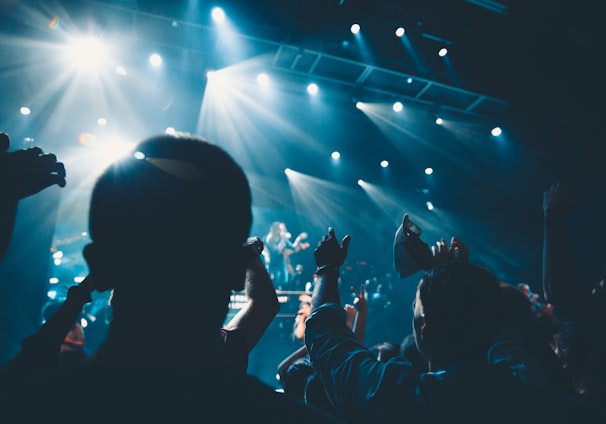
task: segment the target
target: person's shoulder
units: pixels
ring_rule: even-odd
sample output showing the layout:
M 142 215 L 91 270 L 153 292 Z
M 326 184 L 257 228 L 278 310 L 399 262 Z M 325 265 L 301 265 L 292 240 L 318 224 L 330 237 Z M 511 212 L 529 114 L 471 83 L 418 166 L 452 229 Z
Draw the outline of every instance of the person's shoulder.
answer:
M 277 423 L 282 423 L 286 422 L 291 423 L 337 423 L 341 422 L 335 417 L 315 407 L 305 404 L 297 399 L 275 390 L 251 376 L 247 376 L 246 381 L 245 390 L 246 394 L 242 397 L 243 403 L 249 407 L 249 411 L 253 412 L 255 417 L 264 422 Z

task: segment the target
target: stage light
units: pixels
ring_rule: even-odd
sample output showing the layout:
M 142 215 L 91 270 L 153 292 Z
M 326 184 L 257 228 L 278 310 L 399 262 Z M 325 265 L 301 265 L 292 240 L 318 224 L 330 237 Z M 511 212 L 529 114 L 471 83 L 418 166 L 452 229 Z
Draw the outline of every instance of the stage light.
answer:
M 47 293 L 48 298 L 53 300 L 57 297 L 57 293 L 58 294 L 56 290 L 49 290 Z
M 133 155 L 135 159 L 141 160 L 145 159 L 145 154 L 139 151 L 135 151 Z
M 389 162 L 387 160 L 383 160 L 380 162 L 380 166 L 383 168 L 387 168 L 389 166 Z
M 429 167 L 426 167 L 424 171 L 426 175 L 430 175 L 433 174 L 433 168 Z
M 23 115 L 29 115 L 31 114 L 31 110 L 30 108 L 26 106 L 22 106 L 20 109 L 20 113 Z
M 431 201 L 427 201 L 426 204 L 427 209 L 431 211 L 432 210 L 434 209 L 434 206 L 432 202 Z
M 314 95 L 318 93 L 318 88 L 317 84 L 313 83 L 310 83 L 307 87 L 307 92 L 312 95 Z
M 439 56 L 442 57 L 446 56 L 448 52 L 449 51 L 445 48 L 441 48 L 438 53 Z
M 398 101 L 393 104 L 392 108 L 394 112 L 400 112 L 403 108 L 403 104 L 400 102 Z
M 218 7 L 214 7 L 211 12 L 211 15 L 214 22 L 219 23 L 223 23 L 225 20 L 225 13 L 222 9 Z
M 157 53 L 153 53 L 149 58 L 149 63 L 154 67 L 158 67 L 162 65 L 163 61 L 162 57 L 158 54 Z
M 358 100 L 355 104 L 355 107 L 358 109 L 362 110 L 363 108 L 363 103 L 359 101 Z
M 77 68 L 90 71 L 98 69 L 103 64 L 107 61 L 108 56 L 108 52 L 107 48 L 103 42 L 97 38 L 94 37 L 74 38 L 69 44 L 67 51 L 67 59 L 76 65 Z
M 59 279 L 55 277 L 51 277 L 49 280 L 49 284 L 57 284 L 59 283 Z
M 285 168 L 284 172 L 287 176 L 292 174 L 292 170 L 289 168 Z
M 491 135 L 497 137 L 502 134 L 502 131 L 500 127 L 496 127 L 491 130 Z
M 350 30 L 352 34 L 358 34 L 361 28 L 359 24 L 355 23 L 351 25 Z
M 413 78 L 409 77 L 408 79 L 407 77 L 407 83 L 410 84 L 413 82 Z
M 165 133 L 171 135 L 176 135 L 177 133 L 174 127 L 168 127 L 165 129 Z
M 395 31 L 396 38 L 397 37 L 402 37 L 405 33 L 405 29 L 402 27 L 398 27 Z
M 358 179 L 357 184 L 358 182 L 358 185 L 362 186 L 364 184 L 364 180 L 362 179 Z
M 435 119 L 435 123 L 438 125 L 442 125 L 444 121 L 443 120 L 442 118 L 438 117 Z
M 332 159 L 337 160 L 340 158 L 340 153 L 337 151 L 333 151 L 331 155 Z
M 97 120 L 97 124 L 100 126 L 105 126 L 107 124 L 107 120 L 104 118 L 98 118 Z
M 269 83 L 269 78 L 267 74 L 265 73 L 262 73 L 258 74 L 256 79 L 258 84 L 262 86 L 267 86 Z

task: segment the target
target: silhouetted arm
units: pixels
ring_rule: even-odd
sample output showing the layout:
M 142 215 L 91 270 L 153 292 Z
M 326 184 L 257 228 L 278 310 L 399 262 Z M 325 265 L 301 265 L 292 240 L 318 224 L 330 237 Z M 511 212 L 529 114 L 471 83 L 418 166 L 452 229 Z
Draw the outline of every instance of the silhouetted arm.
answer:
M 264 246 L 262 241 L 257 237 L 251 237 L 243 247 L 247 265 L 245 281 L 245 293 L 248 299 L 247 304 L 228 322 L 227 327 L 236 327 L 242 331 L 246 339 L 249 353 L 262 336 L 278 312 L 280 307 L 272 280 L 260 256 Z
M 347 255 L 349 243 L 351 238 L 348 234 L 343 238 L 340 245 L 336 238 L 334 228 L 328 228 L 328 235 L 325 235 L 314 252 L 315 261 L 318 268 L 316 272 L 318 279 L 314 287 L 311 304 L 311 312 L 326 303 L 334 303 L 340 306 L 340 298 L 338 288 L 339 272 L 339 268 L 343 263 Z
M 0 133 L 0 261 L 4 258 L 14 229 L 17 207 L 19 200 L 39 192 L 48 187 L 55 184 L 64 187 L 66 183 L 65 176 L 66 176 L 64 164 L 59 162 L 54 154 L 46 154 L 38 147 L 24 149 L 13 152 L 7 152 L 10 145 L 10 139 L 6 133 Z
M 543 199 L 544 225 L 543 254 L 543 278 L 542 282 L 545 300 L 554 306 L 555 313 L 560 316 L 576 315 L 582 307 L 583 299 L 578 289 L 574 273 L 569 234 L 568 220 L 571 206 L 568 185 L 556 183 L 544 192 Z
M 22 345 L 22 349 L 11 362 L 12 366 L 21 367 L 41 366 L 52 362 L 56 357 L 65 338 L 72 328 L 82 310 L 83 306 L 92 300 L 90 295 L 94 289 L 94 285 L 90 277 L 86 277 L 79 285 L 70 287 L 66 299 L 53 316 L 48 319 L 35 334 L 24 339 Z

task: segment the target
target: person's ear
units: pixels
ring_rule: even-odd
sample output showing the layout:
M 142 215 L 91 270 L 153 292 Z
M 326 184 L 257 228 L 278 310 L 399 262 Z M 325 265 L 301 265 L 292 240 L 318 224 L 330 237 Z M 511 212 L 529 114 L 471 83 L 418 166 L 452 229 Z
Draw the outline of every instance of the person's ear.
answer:
M 96 290 L 102 292 L 113 288 L 113 283 L 109 277 L 109 274 L 105 261 L 103 261 L 98 245 L 94 243 L 90 243 L 85 246 L 83 252 L 83 256 L 86 261 L 89 268 L 89 273 L 94 283 Z

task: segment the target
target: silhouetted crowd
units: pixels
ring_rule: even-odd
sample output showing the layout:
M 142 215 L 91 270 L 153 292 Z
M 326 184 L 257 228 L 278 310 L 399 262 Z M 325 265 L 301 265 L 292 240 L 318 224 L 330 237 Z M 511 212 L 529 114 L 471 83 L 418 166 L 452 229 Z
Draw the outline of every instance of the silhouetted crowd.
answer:
M 603 278 L 587 293 L 576 277 L 567 225 L 573 206 L 570 186 L 557 182 L 543 192 L 543 294 L 533 293 L 528 285 L 500 281 L 490 269 L 473 262 L 468 246 L 458 237 L 440 239 L 430 247 L 407 214 L 385 247 L 394 251 L 394 264 L 401 278 L 418 274 L 419 280 L 412 303 L 412 324 L 401 338 L 367 346 L 370 315 L 391 307 L 389 319 L 399 316 L 389 300 L 394 294 L 373 278 L 358 287 L 351 286 L 342 271 L 352 239 L 336 217 L 322 238 L 312 245 L 316 267 L 314 283 L 301 296 L 292 334 L 301 345 L 276 366 L 281 389 L 273 389 L 248 372 L 248 357 L 280 310 L 275 285 L 263 254 L 271 239 L 251 235 L 252 201 L 247 175 L 226 151 L 205 139 L 187 134 L 160 135 L 142 140 L 132 152 L 109 165 L 96 181 L 88 208 L 90 242 L 82 251 L 90 272 L 82 282 L 68 289 L 65 301 L 46 314 L 40 329 L 23 340 L 21 350 L 0 368 L 0 411 L 5 422 L 151 422 L 388 423 L 533 423 L 606 422 L 606 291 Z M 3 261 L 11 240 L 19 201 L 52 186 L 66 184 L 66 168 L 55 156 L 37 147 L 9 152 L 10 138 L 0 133 L 0 257 Z M 91 353 L 82 350 L 84 339 L 77 319 L 97 292 L 110 293 L 111 316 L 106 337 Z M 246 304 L 227 322 L 229 300 L 233 292 L 245 292 Z M 290 254 L 306 247 L 299 237 L 290 247 Z M 282 278 L 289 264 L 280 263 L 274 272 Z

